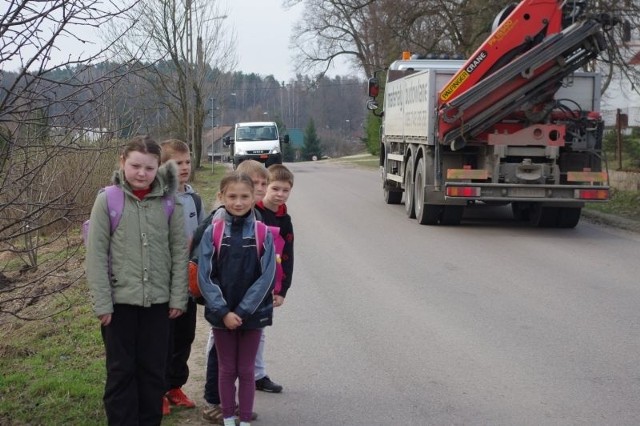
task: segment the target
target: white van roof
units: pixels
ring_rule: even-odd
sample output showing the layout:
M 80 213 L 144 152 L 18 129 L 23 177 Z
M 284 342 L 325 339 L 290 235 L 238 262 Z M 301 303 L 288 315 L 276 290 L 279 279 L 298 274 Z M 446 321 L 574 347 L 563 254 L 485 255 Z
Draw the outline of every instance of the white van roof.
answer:
M 235 125 L 236 127 L 247 126 L 267 126 L 271 125 L 275 126 L 277 124 L 274 122 L 243 122 L 239 123 L 236 123 Z

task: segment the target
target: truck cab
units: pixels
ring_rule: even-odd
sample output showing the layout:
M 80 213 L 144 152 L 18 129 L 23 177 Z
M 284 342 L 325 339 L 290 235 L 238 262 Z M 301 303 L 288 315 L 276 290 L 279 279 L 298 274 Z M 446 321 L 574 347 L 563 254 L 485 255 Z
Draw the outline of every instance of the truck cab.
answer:
M 235 124 L 233 136 L 229 136 L 224 139 L 224 144 L 231 147 L 231 155 L 234 169 L 243 161 L 251 159 L 261 162 L 267 167 L 273 164 L 282 164 L 282 156 L 281 143 L 288 143 L 289 139 L 288 135 L 280 136 L 276 122 L 243 122 Z

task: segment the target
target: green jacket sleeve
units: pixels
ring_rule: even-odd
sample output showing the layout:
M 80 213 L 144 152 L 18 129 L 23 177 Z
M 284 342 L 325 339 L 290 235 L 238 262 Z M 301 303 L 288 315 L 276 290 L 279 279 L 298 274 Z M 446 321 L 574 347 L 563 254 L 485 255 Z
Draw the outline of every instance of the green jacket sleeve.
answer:
M 170 221 L 170 226 L 169 239 L 172 263 L 171 274 L 171 282 L 169 307 L 186 311 L 187 307 L 188 293 L 188 258 L 187 239 L 185 233 L 185 223 L 182 203 L 176 202 L 175 208 Z
M 96 198 L 91 212 L 88 238 L 86 252 L 85 265 L 87 280 L 92 300 L 94 312 L 96 316 L 113 313 L 113 304 L 109 273 L 109 267 L 110 227 L 109 215 L 107 209 L 106 196 L 106 192 L 100 192 Z

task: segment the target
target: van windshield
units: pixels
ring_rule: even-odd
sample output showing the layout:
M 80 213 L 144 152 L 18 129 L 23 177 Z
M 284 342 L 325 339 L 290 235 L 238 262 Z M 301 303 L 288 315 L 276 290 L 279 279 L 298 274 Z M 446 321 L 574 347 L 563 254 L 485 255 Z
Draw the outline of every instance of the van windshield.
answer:
M 273 140 L 277 139 L 277 131 L 275 126 L 243 126 L 237 128 L 235 141 L 244 141 L 267 140 Z

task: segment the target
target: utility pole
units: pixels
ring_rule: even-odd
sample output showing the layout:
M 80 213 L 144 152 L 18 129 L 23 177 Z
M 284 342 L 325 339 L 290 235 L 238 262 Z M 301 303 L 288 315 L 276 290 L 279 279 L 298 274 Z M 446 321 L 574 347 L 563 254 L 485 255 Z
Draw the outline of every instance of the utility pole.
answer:
M 192 27 L 192 4 L 193 0 L 186 0 L 186 33 L 187 37 L 186 43 L 187 51 L 186 84 L 185 92 L 187 109 L 187 121 L 185 124 L 187 142 L 191 149 L 194 150 L 194 115 L 192 99 L 193 77 L 193 50 Z
M 215 99 L 211 96 L 211 130 L 212 134 L 211 143 L 211 171 L 213 174 L 214 170 L 214 164 L 215 154 L 214 150 L 215 138 L 215 110 L 214 103 Z

